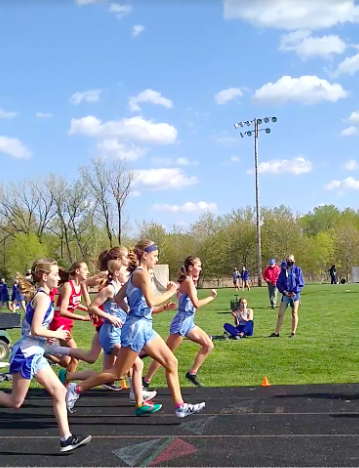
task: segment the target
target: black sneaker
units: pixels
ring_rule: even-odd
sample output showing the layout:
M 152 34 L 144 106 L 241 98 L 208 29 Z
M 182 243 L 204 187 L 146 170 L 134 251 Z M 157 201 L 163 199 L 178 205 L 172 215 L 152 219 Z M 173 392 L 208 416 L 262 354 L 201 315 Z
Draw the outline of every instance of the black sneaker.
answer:
M 142 384 L 143 388 L 148 389 L 150 385 L 150 382 L 146 382 L 143 376 L 142 379 Z
M 63 452 L 68 452 L 74 450 L 91 442 L 92 438 L 92 436 L 88 436 L 84 438 L 80 436 L 71 435 L 66 441 L 60 441 L 60 451 Z
M 195 374 L 190 374 L 188 371 L 185 376 L 186 379 L 192 383 L 197 387 L 201 387 L 203 386 L 197 379 Z
M 295 338 L 296 334 L 295 336 L 295 333 L 290 333 L 292 334 L 288 337 L 291 338 Z
M 274 332 L 268 337 L 279 337 L 280 335 L 279 334 L 275 334 Z

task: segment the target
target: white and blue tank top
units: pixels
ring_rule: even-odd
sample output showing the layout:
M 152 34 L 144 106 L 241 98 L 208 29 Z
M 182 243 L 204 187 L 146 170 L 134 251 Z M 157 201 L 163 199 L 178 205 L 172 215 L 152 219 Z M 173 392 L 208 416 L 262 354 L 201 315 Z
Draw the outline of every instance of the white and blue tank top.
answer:
M 139 267 L 130 275 L 126 287 L 126 294 L 128 299 L 129 311 L 128 317 L 134 317 L 143 318 L 149 321 L 153 321 L 152 314 L 152 308 L 148 306 L 145 298 L 140 288 L 133 285 L 132 280 L 133 275 L 135 271 L 143 268 Z
M 34 300 L 37 294 L 41 293 L 46 294 L 49 300 L 49 305 L 47 310 L 44 316 L 41 327 L 46 329 L 48 328 L 53 319 L 54 313 L 53 305 L 49 296 L 42 288 L 41 288 L 36 291 L 34 298 L 27 304 L 25 315 L 22 324 L 22 328 L 21 332 L 22 336 L 30 338 L 39 341 L 45 341 L 48 339 L 44 337 L 33 336 L 31 333 L 31 329 L 35 311 Z

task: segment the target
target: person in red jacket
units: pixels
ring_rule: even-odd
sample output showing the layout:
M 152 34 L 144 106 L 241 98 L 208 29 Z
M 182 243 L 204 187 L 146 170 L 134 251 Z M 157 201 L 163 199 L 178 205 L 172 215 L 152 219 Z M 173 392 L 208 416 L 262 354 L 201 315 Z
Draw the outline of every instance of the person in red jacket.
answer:
M 276 264 L 275 259 L 271 259 L 268 266 L 264 269 L 263 276 L 264 279 L 267 283 L 268 287 L 268 291 L 271 308 L 274 309 L 276 308 L 277 296 L 277 288 L 276 286 L 278 277 L 280 273 L 280 268 Z

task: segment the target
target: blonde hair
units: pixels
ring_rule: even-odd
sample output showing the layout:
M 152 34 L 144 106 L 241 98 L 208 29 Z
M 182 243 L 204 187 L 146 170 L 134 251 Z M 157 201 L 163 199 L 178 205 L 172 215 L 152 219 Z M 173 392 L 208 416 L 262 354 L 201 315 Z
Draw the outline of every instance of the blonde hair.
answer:
M 138 242 L 133 249 L 130 250 L 128 254 L 129 265 L 127 266 L 128 271 L 132 273 L 139 265 L 141 259 L 144 253 L 146 248 L 154 244 L 154 242 L 150 240 L 146 239 L 143 239 Z
M 33 297 L 36 291 L 38 285 L 42 278 L 43 274 L 49 274 L 52 266 L 56 266 L 57 262 L 53 259 L 37 259 L 33 264 L 31 268 L 32 282 L 28 281 L 24 276 L 19 273 L 17 273 L 15 277 L 19 282 L 20 289 L 23 295 L 29 298 Z

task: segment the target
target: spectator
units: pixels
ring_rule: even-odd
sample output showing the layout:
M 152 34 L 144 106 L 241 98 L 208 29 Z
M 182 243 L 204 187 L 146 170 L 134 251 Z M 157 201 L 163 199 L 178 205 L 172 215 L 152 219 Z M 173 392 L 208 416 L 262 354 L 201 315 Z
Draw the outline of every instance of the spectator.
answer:
M 335 265 L 332 265 L 328 272 L 331 278 L 331 284 L 337 284 L 337 278 L 336 269 Z
M 244 291 L 244 288 L 247 287 L 248 289 L 248 291 L 250 291 L 249 280 L 249 276 L 245 266 L 244 265 L 241 273 L 242 287 L 242 291 Z
M 239 272 L 237 268 L 235 268 L 233 273 L 232 276 L 233 280 L 233 284 L 235 288 L 236 291 L 240 290 L 239 289 L 239 282 L 240 276 Z
M 6 282 L 4 278 L 3 277 L 0 281 L 0 312 L 2 308 L 5 304 L 7 306 L 8 310 L 12 311 L 12 309 L 10 305 L 10 300 L 9 296 L 8 289 Z
M 279 337 L 280 330 L 283 322 L 285 312 L 289 304 L 292 310 L 292 331 L 290 337 L 291 338 L 295 337 L 298 324 L 298 312 L 300 301 L 300 294 L 305 284 L 301 268 L 295 265 L 295 260 L 294 255 L 289 255 L 286 262 L 283 262 L 281 271 L 277 280 L 277 287 L 282 296 L 281 303 L 279 309 L 276 330 L 269 336 L 274 337 Z
M 276 264 L 275 259 L 271 259 L 268 266 L 264 269 L 263 276 L 264 279 L 267 283 L 268 287 L 268 291 L 271 308 L 274 309 L 276 308 L 277 298 L 277 280 L 280 273 L 280 268 Z
M 247 309 L 247 302 L 245 298 L 241 298 L 238 303 L 238 309 L 231 312 L 234 319 L 234 325 L 227 323 L 224 326 L 225 331 L 229 334 L 236 339 L 240 339 L 246 336 L 253 336 L 253 331 L 254 325 L 253 318 L 254 314 L 252 309 Z

